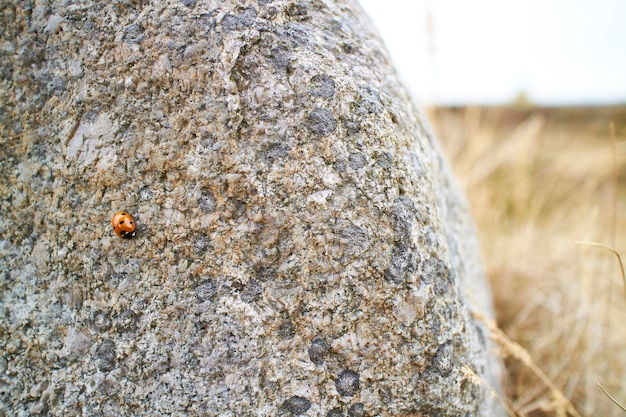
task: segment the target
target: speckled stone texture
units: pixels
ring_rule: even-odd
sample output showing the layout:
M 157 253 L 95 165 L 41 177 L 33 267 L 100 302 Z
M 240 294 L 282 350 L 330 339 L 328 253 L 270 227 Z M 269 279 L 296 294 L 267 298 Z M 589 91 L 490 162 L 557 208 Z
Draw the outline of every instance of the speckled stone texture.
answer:
M 0 205 L 0 414 L 10 416 L 46 415 L 63 416 L 495 416 L 494 403 L 484 385 L 476 385 L 464 367 L 486 380 L 498 376 L 498 361 L 492 358 L 485 335 L 470 313 L 473 308 L 491 314 L 489 291 L 484 280 L 468 210 L 421 115 L 415 111 L 390 64 L 387 53 L 359 7 L 351 1 L 74 0 L 0 1 Z M 122 241 L 109 225 L 114 211 L 130 211 L 138 225 L 136 238 Z

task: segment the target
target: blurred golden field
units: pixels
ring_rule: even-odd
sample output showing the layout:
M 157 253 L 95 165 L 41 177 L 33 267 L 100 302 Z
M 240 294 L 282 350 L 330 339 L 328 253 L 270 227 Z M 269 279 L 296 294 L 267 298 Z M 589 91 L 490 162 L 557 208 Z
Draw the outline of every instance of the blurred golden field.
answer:
M 623 416 L 625 412 L 604 393 L 598 383 L 622 405 L 626 407 L 626 289 L 618 258 L 610 249 L 581 242 L 593 242 L 608 246 L 626 258 L 626 107 L 594 108 L 477 108 L 435 108 L 428 110 L 429 117 L 467 194 L 477 226 L 486 270 L 494 293 L 498 326 L 513 343 L 501 342 L 508 374 L 504 387 L 510 414 L 517 416 Z

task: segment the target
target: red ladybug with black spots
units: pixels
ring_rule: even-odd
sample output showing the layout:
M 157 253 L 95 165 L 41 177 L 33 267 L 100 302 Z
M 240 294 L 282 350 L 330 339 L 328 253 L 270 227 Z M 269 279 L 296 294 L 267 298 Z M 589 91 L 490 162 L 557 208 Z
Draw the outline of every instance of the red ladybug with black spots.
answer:
M 122 211 L 114 214 L 112 220 L 112 224 L 114 231 L 118 237 L 125 239 L 132 239 L 135 235 L 135 223 L 131 215 L 126 212 Z

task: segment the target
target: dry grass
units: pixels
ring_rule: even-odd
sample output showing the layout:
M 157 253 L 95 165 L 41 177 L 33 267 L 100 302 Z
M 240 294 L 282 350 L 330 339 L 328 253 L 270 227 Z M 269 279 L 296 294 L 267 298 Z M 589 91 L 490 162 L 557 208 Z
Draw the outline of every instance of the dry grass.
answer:
M 624 411 L 605 394 L 598 383 L 619 403 L 626 404 L 626 290 L 615 254 L 605 248 L 574 242 L 583 241 L 602 243 L 626 257 L 626 220 L 624 209 L 626 202 L 626 108 L 582 109 L 440 108 L 428 112 L 435 128 L 467 193 L 478 228 L 486 267 L 494 294 L 498 322 L 491 334 L 501 346 L 508 372 L 505 389 L 512 415 L 523 416 L 624 416 Z

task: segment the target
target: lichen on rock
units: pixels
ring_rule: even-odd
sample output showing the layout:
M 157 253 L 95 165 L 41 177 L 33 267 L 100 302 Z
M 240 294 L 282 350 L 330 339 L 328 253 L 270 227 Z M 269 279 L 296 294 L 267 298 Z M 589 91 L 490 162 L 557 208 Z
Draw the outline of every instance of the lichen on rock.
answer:
M 321 415 L 462 415 L 499 415 L 485 385 L 475 385 L 464 366 L 497 386 L 498 367 L 479 324 L 470 315 L 473 307 L 491 315 L 489 290 L 482 274 L 471 218 L 430 131 L 399 82 L 383 46 L 361 9 L 351 0 L 316 0 L 84 2 L 51 1 L 5 4 L 0 15 L 0 102 L 0 300 L 0 414 L 13 415 Z M 119 240 L 110 227 L 111 215 L 122 210 L 130 212 L 138 225 L 134 239 Z

